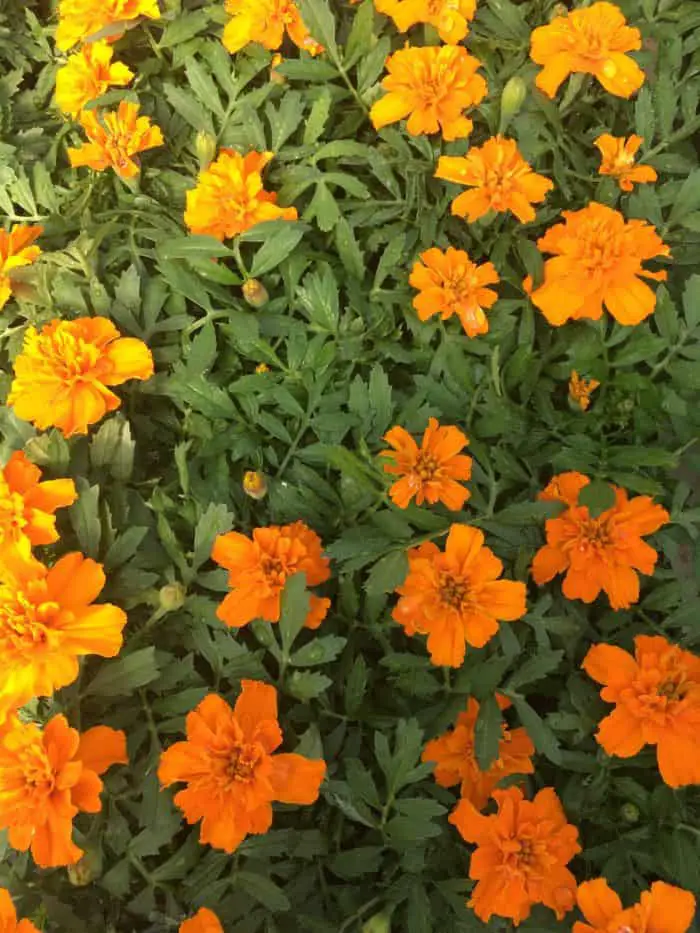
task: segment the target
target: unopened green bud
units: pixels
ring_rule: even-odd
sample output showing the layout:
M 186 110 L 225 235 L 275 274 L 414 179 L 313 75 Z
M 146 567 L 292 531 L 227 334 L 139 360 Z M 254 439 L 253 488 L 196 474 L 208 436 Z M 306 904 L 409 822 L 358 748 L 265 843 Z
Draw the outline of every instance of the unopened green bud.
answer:
M 185 587 L 178 581 L 173 583 L 164 585 L 159 591 L 159 600 L 160 608 L 166 612 L 176 611 L 182 607 L 185 601 L 186 593 Z
M 391 933 L 391 914 L 385 911 L 383 911 L 372 916 L 362 927 L 362 933 Z
M 71 885 L 78 887 L 82 887 L 86 886 L 96 879 L 100 877 L 102 873 L 102 853 L 98 850 L 88 850 L 76 864 L 68 866 L 67 871 L 68 879 Z
M 514 75 L 508 80 L 502 91 L 500 108 L 501 110 L 501 120 L 507 122 L 520 111 L 527 95 L 527 86 L 524 80 L 520 76 Z
M 199 131 L 196 137 L 195 149 L 200 165 L 200 169 L 203 170 L 207 168 L 214 158 L 216 153 L 216 139 L 209 133 L 205 131 Z
M 243 283 L 242 290 L 244 299 L 248 305 L 254 308 L 261 308 L 265 306 L 269 300 L 269 295 L 264 285 L 258 280 L 252 278 Z
M 554 19 L 558 17 L 565 17 L 569 14 L 569 10 L 565 4 L 561 2 L 555 4 L 550 13 L 549 18 L 550 23 Z
M 640 811 L 638 806 L 631 802 L 627 802 L 621 807 L 620 812 L 621 817 L 626 823 L 633 824 L 638 822 L 640 815 Z

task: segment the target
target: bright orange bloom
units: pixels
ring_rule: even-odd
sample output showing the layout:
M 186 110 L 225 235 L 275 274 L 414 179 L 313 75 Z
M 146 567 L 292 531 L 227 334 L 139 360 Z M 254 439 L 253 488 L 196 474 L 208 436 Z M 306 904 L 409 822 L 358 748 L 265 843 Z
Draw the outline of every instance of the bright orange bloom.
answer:
M 509 775 L 534 773 L 534 768 L 531 759 L 535 752 L 534 746 L 525 729 L 520 727 L 510 731 L 504 723 L 502 727 L 502 737 L 499 743 L 499 756 L 485 772 L 480 768 L 474 749 L 475 728 L 480 706 L 477 700 L 470 696 L 465 712 L 459 713 L 456 725 L 453 729 L 427 743 L 421 757 L 423 762 L 436 762 L 434 777 L 438 784 L 444 787 L 460 784 L 460 796 L 470 801 L 476 809 L 481 810 L 485 807 L 493 791 L 501 780 Z M 496 698 L 500 709 L 507 709 L 511 702 L 497 693 Z
M 4 307 L 13 292 L 13 272 L 18 268 L 32 264 L 42 254 L 40 247 L 33 245 L 35 241 L 43 232 L 43 226 L 14 225 L 9 234 L 5 230 L 0 230 L 0 310 Z
M 638 904 L 624 910 L 620 898 L 610 887 L 604 877 L 579 884 L 577 895 L 578 905 L 588 923 L 577 921 L 573 927 L 573 933 L 686 933 L 692 923 L 695 911 L 695 898 L 692 893 L 659 881 L 652 884 L 650 890 L 642 893 Z
M 575 906 L 576 880 L 566 865 L 580 850 L 577 828 L 568 823 L 559 799 L 552 788 L 544 788 L 529 802 L 519 788 L 511 787 L 493 792 L 498 808 L 497 815 L 483 816 L 467 799 L 462 799 L 449 818 L 466 841 L 477 845 L 470 862 L 470 877 L 478 882 L 469 903 L 478 917 L 486 923 L 494 915 L 511 919 L 516 926 L 529 916 L 533 905 L 541 904 L 553 910 L 559 920 Z
M 223 44 L 230 53 L 234 54 L 250 43 L 257 43 L 269 50 L 280 49 L 286 33 L 296 46 L 314 56 L 323 51 L 323 46 L 312 38 L 302 18 L 296 3 L 291 0 L 226 0 L 225 10 L 234 17 L 225 27 L 223 35 Z
M 321 541 L 317 534 L 300 521 L 284 526 L 271 526 L 253 529 L 252 539 L 238 532 L 232 532 L 216 537 L 211 558 L 229 571 L 228 582 L 232 589 L 217 609 L 217 616 L 229 626 L 239 628 L 258 618 L 271 622 L 279 622 L 281 595 L 288 577 L 303 571 L 308 586 L 316 586 L 330 579 L 329 559 L 323 556 Z M 330 600 L 312 595 L 309 613 L 305 625 L 310 628 L 318 628 L 330 607 Z
M 590 404 L 590 397 L 593 391 L 600 386 L 600 382 L 594 379 L 586 380 L 578 375 L 576 370 L 572 371 L 569 383 L 569 397 L 572 403 L 578 405 L 582 411 L 586 411 Z
M 372 106 L 369 116 L 376 130 L 408 117 L 406 128 L 411 135 L 432 134 L 441 131 L 444 140 L 453 140 L 468 136 L 474 125 L 463 111 L 476 106 L 486 97 L 487 87 L 485 79 L 476 73 L 482 62 L 468 54 L 464 46 L 402 48 L 389 57 L 386 64 L 388 75 L 382 80 L 382 87 L 388 92 Z
M 577 506 L 580 490 L 590 483 L 590 479 L 581 473 L 570 471 L 554 476 L 545 488 L 537 497 L 539 501 L 560 501 L 571 507 Z
M 531 35 L 531 58 L 537 64 L 544 66 L 536 79 L 536 86 L 550 98 L 554 98 L 561 84 L 571 73 L 592 74 L 609 93 L 625 98 L 632 96 L 644 83 L 645 75 L 636 62 L 625 53 L 641 49 L 641 32 L 635 27 L 627 26 L 625 17 L 618 7 L 608 2 L 597 2 L 586 8 L 572 10 L 565 16 L 557 16 L 547 25 L 536 28 Z
M 162 753 L 158 773 L 159 778 L 164 787 L 180 781 L 189 785 L 175 795 L 174 800 L 190 825 L 201 821 L 200 842 L 232 853 L 248 834 L 261 834 L 268 831 L 272 823 L 272 802 L 306 805 L 316 802 L 327 767 L 322 760 L 310 760 L 298 754 L 272 754 L 283 742 L 277 714 L 277 692 L 274 687 L 255 681 L 243 680 L 241 693 L 233 709 L 218 695 L 210 694 L 188 715 L 186 724 L 187 740 L 175 744 Z
M 106 41 L 84 44 L 56 73 L 56 101 L 62 111 L 74 117 L 89 103 L 102 95 L 112 86 L 127 86 L 134 76 L 132 72 L 124 63 L 112 63 L 113 49 Z
M 0 827 L 8 830 L 9 845 L 22 852 L 30 849 L 37 865 L 44 868 L 75 864 L 84 853 L 72 840 L 72 821 L 79 811 L 93 813 L 101 811 L 100 794 L 104 786 L 99 776 L 115 763 L 128 764 L 124 732 L 104 726 L 93 727 L 82 734 L 69 727 L 65 716 L 59 715 L 52 718 L 42 731 L 36 724 L 19 723 L 0 739 Z
M 140 105 L 121 100 L 117 110 L 104 113 L 99 117 L 95 111 L 82 111 L 78 119 L 89 140 L 78 148 L 71 148 L 67 150 L 71 167 L 87 166 L 99 172 L 112 168 L 121 179 L 131 179 L 140 173 L 139 161 L 135 157 L 141 152 L 163 145 L 164 141 L 160 127 L 151 124 L 149 116 L 139 116 Z
M 700 784 L 700 658 L 659 636 L 636 636 L 634 658 L 621 648 L 604 644 L 594 645 L 587 654 L 582 666 L 592 679 L 605 685 L 600 696 L 607 702 L 616 704 L 613 712 L 600 722 L 596 738 L 607 754 L 627 758 L 636 755 L 647 744 L 656 745 L 659 770 L 665 783 L 672 787 Z
M 656 295 L 639 277 L 661 281 L 666 279 L 666 271 L 652 272 L 643 268 L 644 261 L 671 254 L 669 248 L 647 222 L 635 219 L 626 222 L 622 214 L 603 204 L 592 202 L 580 211 L 563 211 L 564 222 L 553 226 L 537 242 L 541 251 L 556 256 L 544 263 L 544 283 L 531 294 L 531 299 L 552 325 L 559 326 L 570 319 L 601 319 L 604 304 L 609 313 L 622 325 L 635 325 L 654 312 Z
M 655 532 L 670 519 L 668 512 L 647 496 L 637 496 L 630 500 L 625 490 L 614 486 L 615 504 L 596 517 L 592 517 L 587 506 L 573 503 L 559 516 L 547 520 L 545 525 L 547 542 L 535 555 L 532 566 L 532 575 L 537 584 L 547 583 L 560 573 L 566 573 L 561 590 L 565 597 L 592 603 L 603 590 L 608 595 L 612 609 L 628 608 L 639 600 L 639 578 L 636 570 L 649 576 L 653 573 L 658 553 L 641 538 Z M 580 474 L 568 474 L 585 480 Z M 562 498 L 552 495 L 541 498 Z
M 121 26 L 141 16 L 158 20 L 160 13 L 158 0 L 59 0 L 59 22 L 56 34 L 56 44 L 59 49 L 64 51 L 103 30 L 111 30 L 109 38 L 116 39 L 121 32 Z
M 0 887 L 0 933 L 41 933 L 34 923 L 27 919 L 17 920 L 16 910 L 10 892 L 6 889 Z
M 655 182 L 658 177 L 656 171 L 649 165 L 634 165 L 635 156 L 643 141 L 642 136 L 632 135 L 626 139 L 622 137 L 615 137 L 609 134 L 603 134 L 594 141 L 594 145 L 598 148 L 602 156 L 602 161 L 599 171 L 599 175 L 609 175 L 615 177 L 622 191 L 629 192 L 633 190 L 634 184 Z
M 480 649 L 498 632 L 498 621 L 515 621 L 526 613 L 526 588 L 523 583 L 498 579 L 503 569 L 502 563 L 484 543 L 484 535 L 480 530 L 463 524 L 452 524 L 443 553 L 430 541 L 408 551 L 409 571 L 403 584 L 396 589 L 400 598 L 393 612 L 393 619 L 404 627 L 407 635 L 426 634 L 428 650 L 433 664 L 457 667 L 464 661 L 466 643 Z
M 186 194 L 185 223 L 191 233 L 208 235 L 220 240 L 237 236 L 259 223 L 276 219 L 297 220 L 297 210 L 293 207 L 282 208 L 276 204 L 277 194 L 264 190 L 261 172 L 273 157 L 272 153 L 251 152 L 245 157 L 230 149 L 222 149 L 218 158 L 199 174 L 197 186 Z
M 200 908 L 194 916 L 187 920 L 183 921 L 179 928 L 178 933 L 224 933 L 222 926 L 215 913 L 207 908 Z
M 459 45 L 469 32 L 469 24 L 476 14 L 476 0 L 374 0 L 377 11 L 392 18 L 397 29 L 401 32 L 406 32 L 418 23 L 427 23 L 436 28 L 442 41 L 451 45 Z
M 467 436 L 454 426 L 440 426 L 437 420 L 431 417 L 424 433 L 420 448 L 404 428 L 395 425 L 383 438 L 394 449 L 382 451 L 379 455 L 392 461 L 384 464 L 384 473 L 402 477 L 391 486 L 389 493 L 394 504 L 405 509 L 414 497 L 418 506 L 426 502 L 432 505 L 439 501 L 448 509 L 460 510 L 470 496 L 470 492 L 459 483 L 471 478 L 472 458 L 460 453 L 469 442 Z
M 512 212 L 523 224 L 535 220 L 536 212 L 531 203 L 543 201 L 554 186 L 551 180 L 536 173 L 522 156 L 515 141 L 497 135 L 487 140 L 482 146 L 470 149 L 466 156 L 440 156 L 435 177 L 474 189 L 462 193 L 452 202 L 451 213 L 473 222 L 491 212 Z
M 7 403 L 14 408 L 17 417 L 31 422 L 41 431 L 55 425 L 66 437 L 87 432 L 89 426 L 120 406 L 121 400 L 107 387 L 120 385 L 131 379 L 145 380 L 153 376 L 153 360 L 149 348 L 139 339 L 121 337 L 112 322 L 102 316 L 68 321 L 53 320 L 39 332 L 32 326 L 26 330 L 22 352 L 14 360 L 14 377 Z
M 412 302 L 421 321 L 425 321 L 437 313 L 444 321 L 456 313 L 468 337 L 473 337 L 488 332 L 488 322 L 484 310 L 492 307 L 498 297 L 495 291 L 487 287 L 500 281 L 494 265 L 489 262 L 479 264 L 472 262 L 466 252 L 449 247 L 444 252 L 434 247 L 420 253 L 420 260 L 415 263 L 409 278 L 409 284 L 420 291 Z

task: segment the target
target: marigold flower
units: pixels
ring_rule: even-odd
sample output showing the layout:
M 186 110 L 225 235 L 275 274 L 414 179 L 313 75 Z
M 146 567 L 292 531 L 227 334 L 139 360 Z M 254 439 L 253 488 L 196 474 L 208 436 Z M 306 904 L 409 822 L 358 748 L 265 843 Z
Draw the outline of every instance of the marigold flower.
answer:
M 535 752 L 534 746 L 524 727 L 510 730 L 503 724 L 498 757 L 485 772 L 481 769 L 474 751 L 475 728 L 480 706 L 477 700 L 470 696 L 465 713 L 460 711 L 454 728 L 427 743 L 420 759 L 425 762 L 436 762 L 434 777 L 438 784 L 444 787 L 460 784 L 460 796 L 470 801 L 476 809 L 481 810 L 485 807 L 493 791 L 501 780 L 509 775 L 534 773 L 534 768 L 531 759 Z M 507 709 L 511 702 L 497 693 L 496 699 L 500 708 Z
M 470 149 L 466 156 L 440 156 L 435 177 L 469 187 L 473 189 L 462 193 L 452 202 L 451 213 L 473 222 L 490 212 L 512 212 L 523 224 L 535 220 L 536 214 L 531 202 L 542 202 L 554 186 L 551 180 L 536 173 L 522 156 L 515 141 L 498 136 L 487 140 L 482 146 Z
M 554 476 L 545 488 L 537 497 L 539 501 L 560 501 L 571 507 L 577 506 L 580 490 L 590 483 L 590 479 L 581 473 L 570 471 Z
M 377 11 L 392 18 L 397 29 L 401 32 L 406 32 L 416 24 L 427 23 L 436 28 L 442 41 L 451 45 L 458 45 L 469 33 L 469 24 L 476 14 L 476 0 L 374 0 Z
M 572 403 L 579 406 L 582 411 L 586 411 L 590 404 L 590 397 L 593 391 L 600 386 L 600 382 L 594 379 L 586 380 L 578 375 L 576 370 L 572 371 L 569 383 L 569 397 Z
M 36 864 L 43 868 L 64 866 L 76 863 L 84 853 L 72 840 L 72 821 L 79 811 L 93 813 L 101 811 L 100 794 L 104 786 L 99 776 L 115 763 L 128 764 L 124 732 L 104 726 L 94 727 L 81 734 L 69 726 L 63 714 L 52 718 L 42 730 L 35 724 L 18 723 L 0 739 L 0 828 L 8 829 L 8 842 L 14 848 L 23 852 L 30 849 Z
M 497 632 L 499 621 L 515 621 L 526 613 L 526 588 L 523 583 L 498 579 L 503 569 L 502 563 L 484 543 L 484 535 L 480 530 L 463 524 L 452 524 L 443 553 L 433 542 L 427 542 L 408 551 L 409 571 L 403 584 L 396 589 L 400 598 L 393 612 L 393 619 L 404 627 L 407 635 L 426 634 L 428 650 L 433 664 L 459 667 L 464 660 L 466 644 L 479 648 L 484 646 Z
M 649 165 L 634 165 L 635 156 L 643 141 L 642 136 L 632 135 L 626 139 L 622 137 L 615 137 L 609 134 L 603 134 L 594 141 L 594 145 L 598 148 L 602 156 L 602 161 L 599 170 L 599 175 L 609 175 L 615 177 L 621 190 L 627 192 L 633 191 L 634 184 L 655 182 L 658 177 L 656 171 Z
M 632 96 L 644 84 L 645 76 L 637 63 L 625 53 L 641 49 L 641 34 L 637 28 L 628 26 L 621 10 L 610 2 L 595 2 L 589 7 L 571 10 L 566 16 L 558 16 L 547 25 L 536 28 L 532 33 L 530 56 L 535 63 L 544 66 L 537 76 L 535 85 L 550 98 L 554 98 L 561 84 L 571 73 L 582 73 L 593 75 L 608 93 L 625 98 Z
M 121 179 L 131 179 L 140 173 L 140 166 L 136 156 L 141 152 L 163 145 L 164 141 L 160 127 L 151 124 L 149 116 L 139 116 L 140 105 L 121 100 L 117 110 L 104 113 L 100 117 L 93 111 L 82 111 L 78 119 L 89 140 L 78 148 L 71 148 L 67 150 L 71 167 L 87 166 L 99 172 L 112 168 Z
M 604 877 L 579 884 L 577 895 L 578 905 L 588 923 L 577 921 L 573 927 L 573 933 L 609 933 L 614 930 L 626 933 L 686 933 L 692 923 L 695 911 L 695 898 L 692 893 L 659 881 L 652 884 L 650 890 L 642 893 L 639 903 L 624 910 L 620 898 L 610 887 Z
M 516 926 L 529 916 L 533 905 L 541 904 L 553 910 L 559 920 L 575 906 L 576 880 L 566 865 L 580 850 L 577 828 L 568 823 L 560 801 L 552 788 L 544 788 L 529 802 L 518 787 L 493 792 L 498 808 L 497 814 L 486 816 L 481 814 L 470 801 L 463 798 L 449 818 L 466 841 L 477 845 L 470 862 L 470 877 L 477 881 L 469 904 L 480 919 L 487 923 L 493 914 L 511 919 Z
M 207 908 L 200 908 L 193 917 L 184 921 L 179 927 L 178 933 L 224 933 L 223 929 L 219 920 L 215 913 Z
M 222 149 L 218 158 L 199 174 L 196 188 L 187 192 L 186 199 L 185 223 L 191 233 L 209 235 L 221 241 L 241 234 L 261 222 L 277 219 L 297 220 L 297 210 L 293 207 L 282 208 L 276 204 L 277 194 L 263 190 L 262 170 L 273 157 L 272 153 L 251 152 L 245 157 L 230 149 Z
M 636 755 L 647 744 L 656 745 L 659 770 L 665 783 L 672 787 L 700 784 L 700 658 L 659 636 L 636 636 L 634 658 L 620 647 L 603 644 L 592 646 L 581 665 L 592 679 L 604 685 L 600 696 L 607 702 L 616 704 L 613 712 L 600 722 L 596 738 L 607 754 L 627 758 Z
M 261 500 L 267 495 L 268 489 L 268 485 L 264 474 L 259 471 L 246 471 L 242 482 L 243 490 L 247 496 L 256 500 Z
M 131 379 L 145 380 L 153 376 L 153 360 L 149 348 L 139 339 L 121 337 L 115 326 L 107 318 L 95 317 L 67 321 L 53 320 L 38 332 L 33 326 L 27 329 L 22 350 L 14 362 L 14 377 L 7 403 L 14 407 L 17 417 L 32 422 L 40 431 L 55 425 L 66 437 L 86 433 L 89 426 L 120 406 L 121 400 L 107 387 L 120 385 Z
M 639 277 L 663 281 L 667 272 L 651 272 L 642 267 L 645 261 L 661 256 L 670 256 L 670 251 L 651 225 L 642 220 L 625 221 L 622 214 L 603 204 L 592 202 L 580 211 L 563 211 L 564 222 L 553 226 L 537 241 L 541 252 L 553 254 L 555 258 L 546 260 L 544 266 L 544 282 L 532 292 L 531 299 L 552 325 L 559 326 L 571 319 L 600 319 L 604 307 L 622 325 L 635 325 L 654 312 L 656 300 L 655 294 Z
M 413 268 L 409 278 L 409 284 L 420 291 L 412 302 L 421 321 L 426 321 L 435 313 L 445 320 L 456 314 L 459 318 L 465 332 L 470 338 L 488 332 L 488 322 L 484 309 L 490 309 L 497 300 L 497 293 L 486 286 L 497 284 L 500 280 L 494 265 L 489 262 L 479 264 L 472 262 L 466 252 L 449 247 L 444 252 L 434 247 L 423 252 Z
M 381 452 L 380 456 L 388 458 L 390 462 L 384 464 L 384 473 L 402 477 L 391 486 L 389 493 L 394 504 L 405 510 L 414 497 L 418 506 L 426 502 L 432 505 L 439 501 L 448 509 L 460 510 L 470 496 L 470 492 L 459 483 L 471 478 L 472 458 L 460 453 L 469 442 L 467 436 L 454 426 L 440 426 L 437 420 L 431 417 L 424 433 L 420 448 L 404 428 L 395 425 L 383 438 L 394 449 Z
M 477 106 L 486 96 L 487 86 L 485 79 L 476 73 L 482 62 L 467 53 L 463 46 L 403 48 L 389 57 L 386 64 L 388 75 L 382 80 L 382 86 L 388 93 L 372 105 L 369 116 L 376 130 L 408 117 L 406 128 L 411 135 L 431 134 L 441 131 L 444 140 L 453 140 L 467 136 L 473 130 L 473 123 L 464 113 L 465 109 Z
M 56 46 L 64 52 L 78 43 L 111 26 L 117 27 L 141 16 L 157 20 L 160 16 L 158 0 L 59 0 L 58 14 L 59 22 L 56 34 Z M 116 32 L 111 38 L 117 38 Z
M 186 726 L 187 740 L 174 744 L 161 755 L 158 777 L 164 786 L 183 781 L 188 786 L 176 794 L 173 799 L 191 825 L 201 820 L 200 842 L 232 853 L 248 834 L 261 834 L 269 831 L 272 821 L 272 801 L 308 806 L 316 801 L 327 768 L 323 760 L 310 760 L 298 754 L 272 754 L 283 741 L 277 713 L 277 692 L 274 687 L 255 681 L 243 680 L 241 693 L 233 709 L 217 694 L 209 694 L 187 717 Z
M 3 933 L 41 933 L 34 923 L 27 919 L 17 920 L 16 910 L 11 896 L 9 891 L 4 888 L 0 888 L 0 930 Z
M 56 101 L 62 111 L 74 117 L 89 103 L 102 95 L 112 86 L 127 86 L 134 76 L 132 71 L 122 63 L 112 63 L 113 49 L 106 41 L 85 44 L 75 53 L 69 57 L 67 62 L 58 71 L 56 77 Z
M 224 45 L 229 52 L 234 54 L 250 43 L 257 43 L 269 50 L 276 50 L 281 47 L 285 32 L 296 46 L 314 56 L 323 51 L 323 46 L 311 37 L 294 0 L 226 0 L 225 10 L 234 17 L 225 27 L 222 39 Z
M 330 579 L 329 559 L 323 556 L 321 539 L 300 520 L 290 525 L 261 527 L 253 530 L 252 540 L 241 533 L 232 532 L 216 537 L 211 558 L 229 571 L 228 583 L 232 590 L 218 607 L 217 616 L 231 627 L 241 627 L 258 618 L 271 622 L 279 622 L 281 595 L 287 579 L 296 573 L 304 572 L 308 586 L 316 586 Z M 310 628 L 318 628 L 330 607 L 330 600 L 312 595 L 309 613 L 305 625 Z
M 5 230 L 0 230 L 0 310 L 4 307 L 13 292 L 13 272 L 18 268 L 33 264 L 42 253 L 40 247 L 33 245 L 35 241 L 43 232 L 43 227 L 39 226 L 19 225 L 14 225 L 9 234 Z
M 545 525 L 547 544 L 536 553 L 532 566 L 532 575 L 537 584 L 549 583 L 556 575 L 566 572 L 561 591 L 565 597 L 591 603 L 604 590 L 613 609 L 628 608 L 639 600 L 639 578 L 636 571 L 648 575 L 653 573 L 658 553 L 641 538 L 655 532 L 670 519 L 668 512 L 647 496 L 639 496 L 629 499 L 625 490 L 614 486 L 615 504 L 596 517 L 592 517 L 587 506 L 571 502 L 568 509 L 558 516 L 547 520 Z M 567 480 L 567 485 L 571 493 L 576 481 Z M 562 498 L 552 494 L 541 498 Z M 568 476 L 586 478 L 577 473 Z

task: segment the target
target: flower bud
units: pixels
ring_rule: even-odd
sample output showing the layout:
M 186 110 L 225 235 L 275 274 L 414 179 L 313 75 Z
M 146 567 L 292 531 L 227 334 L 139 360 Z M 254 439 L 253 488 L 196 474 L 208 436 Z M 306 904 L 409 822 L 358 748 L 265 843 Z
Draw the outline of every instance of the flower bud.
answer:
M 282 55 L 278 53 L 274 53 L 271 60 L 270 77 L 270 81 L 275 84 L 280 85 L 286 84 L 286 77 L 277 71 L 277 67 L 282 63 L 283 59 Z
M 626 802 L 620 809 L 620 814 L 622 818 L 626 823 L 633 824 L 638 822 L 640 815 L 640 811 L 637 805 L 631 802 Z
M 382 911 L 372 916 L 362 927 L 362 933 L 391 933 L 391 921 L 390 923 L 391 914 L 385 911 Z
M 160 607 L 163 611 L 168 612 L 176 611 L 184 605 L 186 594 L 185 586 L 178 582 L 163 585 L 159 591 L 159 601 Z
M 68 879 L 71 885 L 78 887 L 82 887 L 86 886 L 96 879 L 100 877 L 102 873 L 102 853 L 98 850 L 87 850 L 77 863 L 68 866 L 67 871 Z
M 216 140 L 212 135 L 205 131 L 199 131 L 196 137 L 195 149 L 200 165 L 200 169 L 203 170 L 207 168 L 214 158 L 216 153 Z
M 570 11 L 564 3 L 560 2 L 555 4 L 550 13 L 549 18 L 549 23 L 553 20 L 558 17 L 566 17 Z
M 270 367 L 266 363 L 262 362 L 255 367 L 255 374 L 262 374 L 266 373 L 270 371 Z
M 269 295 L 265 287 L 259 280 L 251 278 L 245 281 L 242 287 L 242 291 L 244 299 L 248 305 L 256 309 L 264 307 L 267 303 L 269 299 Z
M 244 492 L 251 498 L 258 500 L 263 499 L 267 494 L 268 489 L 267 482 L 263 473 L 256 471 L 247 471 L 244 475 L 242 484 Z
M 513 116 L 519 112 L 524 102 L 527 95 L 527 86 L 524 80 L 518 75 L 514 75 L 507 82 L 503 89 L 501 96 L 500 108 L 501 114 L 501 122 L 507 124 Z

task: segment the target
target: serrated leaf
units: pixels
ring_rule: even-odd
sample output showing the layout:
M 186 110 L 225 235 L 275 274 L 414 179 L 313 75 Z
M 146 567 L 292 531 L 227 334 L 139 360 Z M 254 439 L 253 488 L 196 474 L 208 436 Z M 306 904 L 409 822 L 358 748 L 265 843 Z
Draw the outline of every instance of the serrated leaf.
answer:
M 291 665 L 299 667 L 307 667 L 327 663 L 335 659 L 341 652 L 347 642 L 346 638 L 334 635 L 329 635 L 314 639 L 293 653 L 290 660 Z
M 587 506 L 592 517 L 598 517 L 602 512 L 613 507 L 615 503 L 615 492 L 613 487 L 609 483 L 599 480 L 594 480 L 582 489 L 579 494 L 578 501 L 579 506 Z
M 525 685 L 542 679 L 558 667 L 564 656 L 564 652 L 560 650 L 542 651 L 521 663 L 518 668 L 508 681 L 507 690 L 515 690 Z
M 294 641 L 304 626 L 310 607 L 310 596 L 306 587 L 306 575 L 302 572 L 294 574 L 287 579 L 281 597 L 281 608 L 279 626 L 284 651 L 287 656 Z
M 480 768 L 486 771 L 499 756 L 499 745 L 502 735 L 502 721 L 501 712 L 494 696 L 492 695 L 481 701 L 475 726 L 474 741 L 475 754 Z
M 303 237 L 306 227 L 295 221 L 287 221 L 283 227 L 279 227 L 265 240 L 253 259 L 250 271 L 251 277 L 258 277 L 267 273 L 281 264 L 292 252 L 297 246 Z
M 562 758 L 560 747 L 557 738 L 549 727 L 524 698 L 517 695 L 510 696 L 522 724 L 533 742 L 537 751 L 543 754 L 555 764 L 561 764 Z
M 131 654 L 113 661 L 104 662 L 96 675 L 85 689 L 84 695 L 115 696 L 129 695 L 132 691 L 142 687 L 158 679 L 160 671 L 155 658 L 155 648 L 148 647 L 132 652 Z

